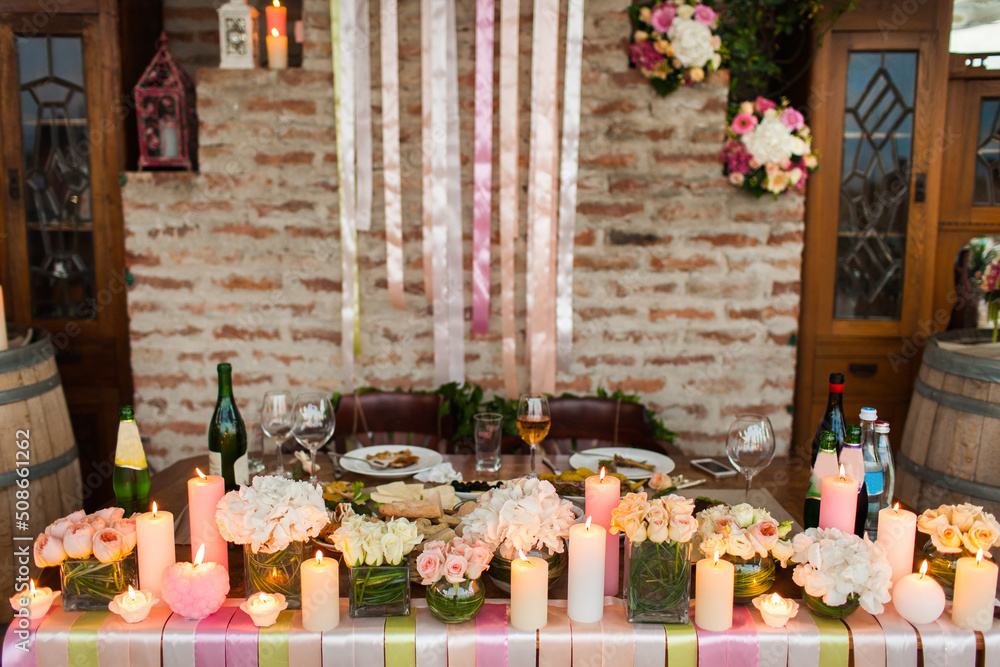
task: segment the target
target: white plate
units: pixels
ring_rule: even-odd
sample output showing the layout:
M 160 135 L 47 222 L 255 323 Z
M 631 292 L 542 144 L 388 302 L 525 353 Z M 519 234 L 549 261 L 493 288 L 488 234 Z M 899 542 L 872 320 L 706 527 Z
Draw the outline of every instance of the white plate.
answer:
M 348 453 L 340 458 L 340 465 L 348 471 L 367 476 L 387 478 L 400 477 L 407 477 L 438 465 L 444 460 L 439 452 L 425 448 L 395 444 L 363 447 Z M 399 452 L 407 449 L 415 456 L 420 457 L 417 462 L 404 468 L 374 469 L 365 460 L 366 456 L 387 451 L 392 452 Z
M 655 466 L 657 472 L 669 473 L 675 468 L 675 463 L 667 456 L 656 452 L 635 448 L 606 447 L 602 448 L 594 448 L 573 454 L 568 461 L 573 468 L 587 468 L 594 470 L 598 461 L 602 459 L 612 459 L 616 453 L 624 457 Z M 632 467 L 618 468 L 619 473 L 631 480 L 647 479 L 652 476 L 652 472 Z

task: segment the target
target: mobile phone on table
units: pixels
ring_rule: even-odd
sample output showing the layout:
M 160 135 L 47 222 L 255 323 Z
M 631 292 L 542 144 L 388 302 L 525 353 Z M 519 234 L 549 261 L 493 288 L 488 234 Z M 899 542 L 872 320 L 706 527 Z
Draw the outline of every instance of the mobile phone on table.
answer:
M 691 466 L 703 471 L 711 475 L 716 478 L 722 478 L 735 476 L 736 472 L 733 468 L 718 461 L 710 458 L 701 458 L 699 459 L 694 459 L 690 461 Z

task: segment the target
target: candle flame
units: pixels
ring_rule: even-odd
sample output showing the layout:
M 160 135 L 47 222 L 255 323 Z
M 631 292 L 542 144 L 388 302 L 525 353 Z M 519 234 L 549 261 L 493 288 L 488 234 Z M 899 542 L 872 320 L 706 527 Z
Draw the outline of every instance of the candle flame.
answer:
M 780 595 L 776 592 L 772 595 L 772 596 L 770 600 L 771 603 L 776 605 L 781 604 L 783 600 L 782 599 Z
M 317 564 L 322 564 L 323 560 L 323 555 L 321 550 L 317 550 L 315 558 Z
M 280 3 L 279 0 L 273 0 L 273 6 L 278 7 L 280 7 Z
M 264 592 L 259 592 L 259 602 L 266 604 L 271 603 L 275 601 L 274 597 Z
M 272 578 L 277 578 L 277 572 L 276 568 L 272 568 Z
M 196 472 L 200 479 L 204 479 L 203 480 L 207 478 L 205 474 L 198 468 L 196 466 Z
M 845 479 L 845 467 L 843 463 L 841 463 L 839 467 L 839 475 L 841 479 Z
M 136 598 L 135 591 L 132 585 L 128 585 L 128 594 L 133 602 Z
M 35 597 L 36 592 L 36 588 L 33 579 L 29 579 L 29 589 L 31 597 Z
M 203 560 L 205 551 L 205 546 L 203 542 L 199 548 L 195 557 L 193 564 L 197 566 L 201 564 Z
M 522 550 L 518 550 L 519 558 L 523 561 L 528 562 L 529 559 L 526 556 Z
M 157 506 L 155 502 L 155 500 L 152 504 L 151 508 L 154 519 L 155 518 L 157 513 Z
M 983 555 L 983 549 L 979 548 L 976 558 L 976 564 L 979 565 L 982 563 Z
M 719 560 L 720 553 L 717 551 L 714 553 L 714 564 L 717 564 Z
M 277 29 L 276 28 L 272 28 L 271 32 L 272 36 L 276 37 L 279 36 L 279 33 Z
M 606 468 L 602 466 L 600 470 L 599 478 L 602 482 L 605 478 L 606 474 Z
M 588 516 L 586 522 L 585 526 L 586 530 L 589 530 L 591 526 L 592 518 L 591 516 Z
M 927 571 L 928 567 L 928 561 L 924 560 L 920 568 L 920 578 L 923 578 Z
M 896 502 L 893 507 L 893 510 L 897 512 L 899 511 L 900 507 L 900 503 L 898 502 Z

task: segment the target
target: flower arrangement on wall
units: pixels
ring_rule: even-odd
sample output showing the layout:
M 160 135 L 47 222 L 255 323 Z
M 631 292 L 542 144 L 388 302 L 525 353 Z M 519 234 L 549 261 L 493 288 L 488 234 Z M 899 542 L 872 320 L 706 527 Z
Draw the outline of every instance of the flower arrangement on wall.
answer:
M 774 197 L 793 190 L 803 192 L 808 175 L 818 167 L 818 155 L 811 150 L 812 136 L 803 116 L 784 99 L 779 104 L 759 96 L 755 101 L 742 103 L 726 131 L 728 138 L 722 149 L 724 172 L 732 184 L 758 197 L 768 192 Z
M 723 56 L 721 37 L 717 33 L 719 21 L 717 12 L 705 3 L 676 1 L 638 3 L 629 7 L 629 13 L 633 23 L 632 43 L 629 48 L 631 61 L 650 81 L 659 95 L 666 96 L 683 85 L 692 85 L 704 80 L 707 73 L 719 69 Z

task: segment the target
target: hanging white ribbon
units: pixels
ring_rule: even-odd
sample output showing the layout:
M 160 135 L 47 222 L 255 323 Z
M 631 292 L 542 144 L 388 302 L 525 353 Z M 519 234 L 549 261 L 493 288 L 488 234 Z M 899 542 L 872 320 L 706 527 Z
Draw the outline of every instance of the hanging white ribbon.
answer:
M 515 286 L 515 239 L 518 233 L 519 195 L 518 172 L 519 117 L 518 102 L 519 17 L 520 11 L 519 0 L 502 0 L 501 15 L 499 130 L 499 214 L 500 222 L 502 357 L 505 389 L 508 397 L 519 396 L 516 366 Z
M 434 294 L 433 287 L 434 282 L 433 253 L 434 242 L 433 233 L 434 208 L 433 191 L 433 149 L 432 106 L 430 102 L 433 94 L 432 61 L 433 28 L 431 0 L 421 0 L 421 14 L 422 138 L 422 247 L 425 297 L 428 303 L 432 303 Z
M 448 300 L 450 369 L 448 381 L 461 383 L 465 380 L 464 349 L 464 253 L 461 194 L 461 169 L 460 116 L 458 95 L 457 42 L 455 12 L 455 0 L 446 0 L 447 40 L 447 132 L 448 226 L 448 275 L 447 294 Z
M 381 81 L 383 126 L 382 130 L 386 242 L 387 283 L 391 304 L 398 309 L 405 309 L 404 294 L 404 270 L 402 244 L 402 206 L 401 187 L 399 89 L 397 0 L 381 0 L 381 49 L 382 71 Z
M 371 97 L 370 20 L 370 0 L 356 0 L 355 14 L 356 26 L 352 41 L 355 51 L 356 75 L 355 79 L 356 145 L 356 227 L 359 231 L 370 231 L 373 194 L 372 125 Z

